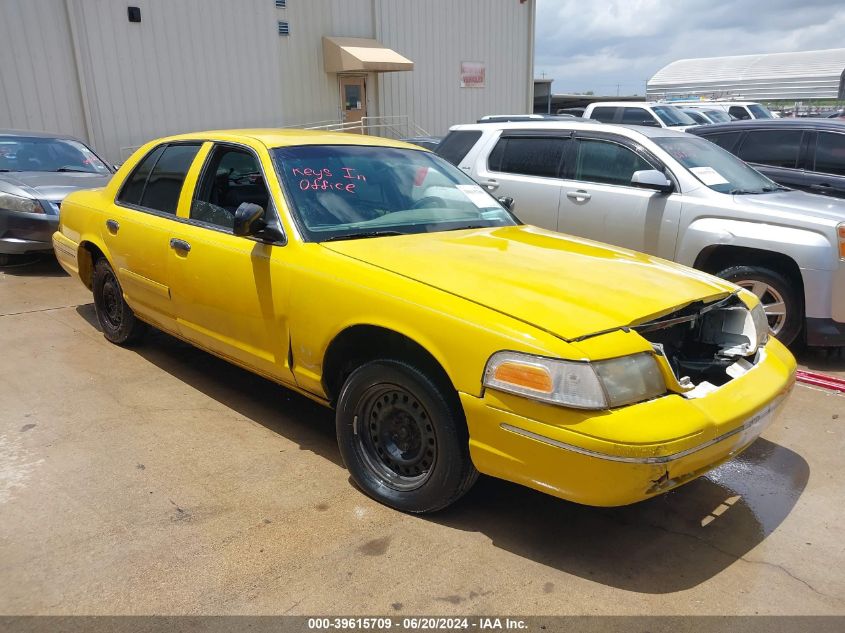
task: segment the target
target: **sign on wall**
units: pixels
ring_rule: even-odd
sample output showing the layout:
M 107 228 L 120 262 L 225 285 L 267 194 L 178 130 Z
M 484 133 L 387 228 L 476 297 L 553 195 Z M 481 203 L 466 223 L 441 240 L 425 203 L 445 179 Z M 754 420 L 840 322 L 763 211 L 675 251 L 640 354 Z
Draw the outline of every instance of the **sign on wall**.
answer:
M 485 64 L 482 62 L 461 62 L 460 67 L 460 86 L 463 88 L 485 88 Z

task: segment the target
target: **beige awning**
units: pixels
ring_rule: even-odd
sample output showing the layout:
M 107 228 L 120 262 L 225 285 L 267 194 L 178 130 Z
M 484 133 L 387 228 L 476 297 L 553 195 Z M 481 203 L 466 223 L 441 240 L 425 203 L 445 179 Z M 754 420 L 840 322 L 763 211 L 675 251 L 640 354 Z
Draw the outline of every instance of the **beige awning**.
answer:
M 374 39 L 337 37 L 329 37 L 323 36 L 322 42 L 325 71 L 331 73 L 354 72 L 369 72 L 408 71 L 413 70 L 413 62 Z

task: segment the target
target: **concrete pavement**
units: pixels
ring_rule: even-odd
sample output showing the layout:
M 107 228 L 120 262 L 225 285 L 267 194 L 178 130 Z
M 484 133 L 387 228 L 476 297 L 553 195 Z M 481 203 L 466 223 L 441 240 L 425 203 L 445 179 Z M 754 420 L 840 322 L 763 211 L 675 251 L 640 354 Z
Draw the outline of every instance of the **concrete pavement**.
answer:
M 659 498 L 625 508 L 595 509 L 576 505 L 486 477 L 456 506 L 428 518 L 404 515 L 374 503 L 350 485 L 335 443 L 332 413 L 303 398 L 158 332 L 137 347 L 125 350 L 107 343 L 97 329 L 89 292 L 48 260 L 34 266 L 0 270 L 0 614 L 661 614 L 845 614 L 842 525 L 845 439 L 843 397 L 798 385 L 783 415 L 749 451 L 703 478 Z

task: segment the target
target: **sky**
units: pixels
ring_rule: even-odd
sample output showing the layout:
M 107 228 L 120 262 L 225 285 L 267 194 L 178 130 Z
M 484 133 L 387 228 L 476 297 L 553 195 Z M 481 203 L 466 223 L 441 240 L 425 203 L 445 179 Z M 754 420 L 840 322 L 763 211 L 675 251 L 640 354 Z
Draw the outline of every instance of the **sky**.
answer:
M 537 0 L 535 55 L 535 77 L 553 78 L 554 93 L 587 92 L 604 95 L 644 94 L 646 81 L 661 68 L 672 61 L 685 58 L 812 50 L 845 47 L 845 0 Z

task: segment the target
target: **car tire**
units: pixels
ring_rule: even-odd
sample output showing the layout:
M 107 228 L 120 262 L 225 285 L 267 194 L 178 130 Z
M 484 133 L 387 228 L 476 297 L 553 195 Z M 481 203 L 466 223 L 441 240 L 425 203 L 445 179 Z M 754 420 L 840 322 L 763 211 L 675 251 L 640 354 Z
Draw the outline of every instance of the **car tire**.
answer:
M 770 325 L 776 337 L 787 346 L 793 343 L 801 331 L 804 318 L 803 303 L 800 293 L 796 291 L 793 284 L 781 273 L 764 267 L 739 265 L 731 267 L 719 272 L 717 276 L 732 282 L 751 291 L 760 298 L 766 310 Z M 779 314 L 782 305 L 783 314 Z
M 105 338 L 111 342 L 120 345 L 127 345 L 138 340 L 146 330 L 146 324 L 137 319 L 133 312 L 124 299 L 122 289 L 112 268 L 105 258 L 100 258 L 95 263 L 92 286 L 96 314 Z
M 414 513 L 432 512 L 446 507 L 464 495 L 477 479 L 478 473 L 471 461 L 465 420 L 457 400 L 453 403 L 431 378 L 413 366 L 403 362 L 385 359 L 370 362 L 353 371 L 346 380 L 341 390 L 336 411 L 336 427 L 338 443 L 343 460 L 354 482 L 373 499 L 398 510 Z
M 0 253 L 0 266 L 7 266 L 11 261 L 11 256 L 7 254 L 4 254 Z

